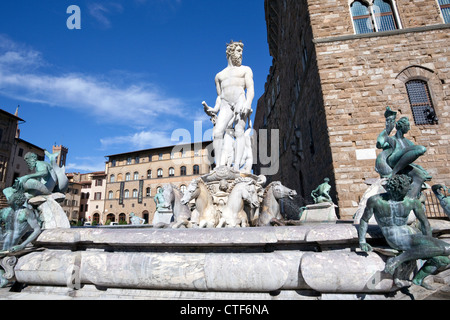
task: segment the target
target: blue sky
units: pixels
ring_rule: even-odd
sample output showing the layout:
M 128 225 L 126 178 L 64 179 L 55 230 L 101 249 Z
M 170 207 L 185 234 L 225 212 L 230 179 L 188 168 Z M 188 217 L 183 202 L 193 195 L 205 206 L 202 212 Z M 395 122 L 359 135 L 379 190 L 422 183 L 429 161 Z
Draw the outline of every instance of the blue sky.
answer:
M 177 144 L 178 140 L 171 140 L 173 132 L 178 129 L 189 130 L 194 141 L 194 123 L 201 121 L 202 134 L 213 127 L 200 104 L 204 100 L 213 107 L 216 97 L 214 75 L 226 67 L 225 44 L 231 40 L 241 40 L 245 43 L 243 64 L 251 67 L 254 74 L 255 88 L 254 111 L 259 98 L 262 94 L 272 60 L 268 50 L 263 0 L 67 0 L 1 0 L 0 5 L 0 108 L 13 113 L 20 104 L 19 116 L 27 122 L 20 126 L 22 139 L 49 150 L 55 143 L 69 148 L 66 172 L 86 172 L 104 170 L 105 156 L 119 153 Z M 79 5 L 81 12 L 81 30 L 69 30 L 65 24 L 70 15 L 66 12 L 69 5 Z

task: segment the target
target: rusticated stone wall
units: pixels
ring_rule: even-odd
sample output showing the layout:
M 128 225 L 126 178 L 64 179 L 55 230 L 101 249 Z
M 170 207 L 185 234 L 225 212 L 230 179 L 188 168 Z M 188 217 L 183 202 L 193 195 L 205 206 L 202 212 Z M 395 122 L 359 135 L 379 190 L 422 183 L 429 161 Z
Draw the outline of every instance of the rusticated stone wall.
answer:
M 328 1 L 288 1 L 266 0 L 269 45 L 274 62 L 269 75 L 265 93 L 259 100 L 255 123 L 256 128 L 280 129 L 280 171 L 273 179 L 279 179 L 310 201 L 309 194 L 327 176 L 332 179 L 333 197 L 339 206 L 340 219 L 351 219 L 363 194 L 367 188 L 366 179 L 379 177 L 374 170 L 375 157 L 380 151 L 375 147 L 378 134 L 384 129 L 384 112 L 387 106 L 399 112 L 399 118 L 406 115 L 411 121 L 411 130 L 407 135 L 408 139 L 427 148 L 427 153 L 416 162 L 426 168 L 433 177 L 430 185 L 437 183 L 450 184 L 450 170 L 448 166 L 450 127 L 450 72 L 449 52 L 450 24 L 444 24 L 437 2 L 433 0 L 415 1 L 398 0 L 393 2 L 400 28 L 392 31 L 363 34 L 355 34 L 350 9 L 351 0 Z M 415 125 L 405 84 L 413 78 L 427 81 L 433 105 L 439 119 L 438 125 Z

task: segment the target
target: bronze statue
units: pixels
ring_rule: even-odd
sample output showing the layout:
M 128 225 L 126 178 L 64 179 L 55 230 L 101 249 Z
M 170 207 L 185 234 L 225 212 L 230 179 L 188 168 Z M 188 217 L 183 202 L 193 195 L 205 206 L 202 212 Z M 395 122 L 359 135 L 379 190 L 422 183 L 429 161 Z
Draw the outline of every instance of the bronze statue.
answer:
M 10 206 L 1 210 L 0 211 L 0 220 L 4 225 L 3 239 L 4 239 L 2 251 L 16 252 L 22 250 L 39 236 L 41 229 L 36 213 L 26 205 L 27 198 L 23 192 L 10 188 L 8 188 L 3 191 Z M 22 239 L 31 228 L 32 232 L 27 238 L 23 240 Z
M 17 178 L 13 187 L 18 190 L 21 190 L 33 196 L 45 195 L 49 195 L 55 192 L 59 192 L 63 193 L 67 190 L 68 184 L 68 180 L 65 174 L 65 169 L 59 167 L 56 163 L 56 158 L 59 153 L 51 154 L 46 151 L 46 154 L 50 160 L 50 163 L 43 161 L 39 161 L 37 155 L 30 152 L 25 154 L 24 158 L 30 170 L 36 172 Z
M 443 209 L 445 214 L 450 218 L 450 196 L 445 196 L 445 191 L 449 192 L 447 191 L 449 190 L 446 186 L 439 184 L 432 186 L 432 190 L 439 201 Z
M 425 215 L 423 204 L 418 198 L 412 198 L 408 196 L 411 187 L 412 179 L 406 175 L 393 175 L 388 181 L 386 187 L 387 193 L 376 195 L 368 199 L 366 208 L 360 222 L 359 231 L 359 241 L 361 249 L 366 252 L 374 250 L 365 240 L 366 235 L 370 218 L 374 216 L 386 240 L 390 247 L 401 252 L 398 256 L 388 259 L 385 269 L 385 272 L 393 275 L 395 271 L 402 263 L 419 259 L 427 260 L 424 266 L 419 271 L 414 278 L 413 283 L 427 287 L 427 285 L 423 283 L 423 279 L 437 270 L 450 264 L 450 260 L 447 255 L 450 255 L 450 244 L 438 239 L 433 238 L 429 222 Z M 408 217 L 412 210 L 420 223 L 419 229 L 407 225 Z
M 333 202 L 329 194 L 331 187 L 329 184 L 330 179 L 329 178 L 325 178 L 323 183 L 316 188 L 316 189 L 312 191 L 311 196 L 313 199 L 315 204 L 327 202 L 333 203 Z
M 382 178 L 389 178 L 397 174 L 406 174 L 412 178 L 412 186 L 408 193 L 409 197 L 414 198 L 419 197 L 422 185 L 426 181 L 430 181 L 432 177 L 427 172 L 427 171 L 419 165 L 412 163 L 426 152 L 426 147 L 416 145 L 404 136 L 410 131 L 410 124 L 408 118 L 404 117 L 396 122 L 397 112 L 392 111 L 388 106 L 385 113 L 386 123 L 386 128 L 379 136 L 377 140 L 377 148 L 383 150 L 376 160 L 376 170 Z M 391 137 L 390 135 L 395 126 L 397 131 L 395 135 Z

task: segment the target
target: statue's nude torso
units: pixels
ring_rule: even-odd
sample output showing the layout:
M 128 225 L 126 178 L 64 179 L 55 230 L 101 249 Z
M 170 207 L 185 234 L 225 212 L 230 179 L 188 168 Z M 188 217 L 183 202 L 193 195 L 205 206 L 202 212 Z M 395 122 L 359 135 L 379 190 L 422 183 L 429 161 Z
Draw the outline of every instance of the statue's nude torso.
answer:
M 250 68 L 245 66 L 241 66 L 239 67 L 228 67 L 219 73 L 216 78 L 220 86 L 220 96 L 222 100 L 222 105 L 227 104 L 233 107 L 237 105 L 239 106 L 245 102 L 246 76 L 250 72 Z

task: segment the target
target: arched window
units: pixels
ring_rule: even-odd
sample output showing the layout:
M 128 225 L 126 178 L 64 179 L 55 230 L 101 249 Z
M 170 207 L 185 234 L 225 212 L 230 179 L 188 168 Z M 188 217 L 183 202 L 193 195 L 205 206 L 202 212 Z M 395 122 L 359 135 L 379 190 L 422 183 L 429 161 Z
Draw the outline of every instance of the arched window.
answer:
M 111 222 L 115 222 L 115 214 L 110 213 L 110 214 L 107 215 L 107 220 L 109 220 Z
M 186 176 L 187 174 L 185 165 L 184 167 L 183 165 L 180 169 L 180 175 L 182 176 Z
M 438 0 L 441 12 L 445 23 L 450 23 L 450 0 Z
M 368 1 L 358 0 L 351 3 L 351 13 L 356 34 L 362 34 L 374 32 L 379 32 L 399 29 L 401 24 L 397 21 L 395 13 L 396 8 L 395 7 L 392 0 L 374 0 L 373 5 L 369 5 Z
M 130 181 L 131 179 L 131 174 L 130 173 L 126 173 L 125 177 L 125 181 Z
M 146 197 L 151 197 L 151 189 L 152 188 L 148 187 L 146 189 Z
M 121 173 L 117 175 L 117 182 L 122 182 L 123 180 L 123 176 Z
M 134 198 L 138 198 L 138 190 L 137 189 L 133 189 L 132 196 Z
M 100 220 L 100 215 L 97 213 L 96 212 L 93 216 L 93 223 L 98 224 L 99 224 Z
M 383 0 L 375 0 L 373 7 L 375 18 L 377 31 L 383 31 L 394 30 L 398 28 L 395 20 L 394 15 L 391 4 L 387 1 Z
M 114 183 L 116 179 L 115 180 L 115 176 L 113 173 L 110 177 L 110 182 L 113 183 Z
M 173 177 L 175 174 L 175 170 L 172 166 L 170 169 L 169 167 L 169 177 Z
M 187 189 L 186 185 L 181 185 L 180 187 L 180 191 L 184 194 L 185 193 Z
M 200 170 L 198 165 L 194 165 L 193 168 L 193 175 L 198 175 L 200 174 Z
M 157 174 L 158 178 L 162 178 L 163 176 L 163 170 L 162 169 L 158 169 L 157 172 Z
M 138 172 L 134 172 L 133 178 L 135 179 L 133 180 L 139 180 L 139 173 Z
M 113 191 L 109 191 L 108 195 L 108 199 L 110 200 L 114 199 L 114 195 Z
M 369 10 L 369 6 L 361 1 L 354 1 L 351 6 L 351 12 L 354 24 L 356 34 L 362 34 L 374 32 L 374 28 L 371 19 L 370 11 Z
M 124 198 L 129 198 L 130 194 L 129 190 L 127 188 L 124 192 Z
M 438 120 L 435 111 L 431 98 L 429 89 L 427 81 L 421 80 L 412 80 L 405 83 L 414 119 L 416 125 L 433 124 L 437 124 Z
M 120 215 L 119 213 L 119 223 L 122 222 L 122 223 L 126 221 L 126 215 L 125 213 L 121 213 Z
M 148 170 L 147 173 L 147 179 L 151 179 L 152 177 L 152 170 Z

